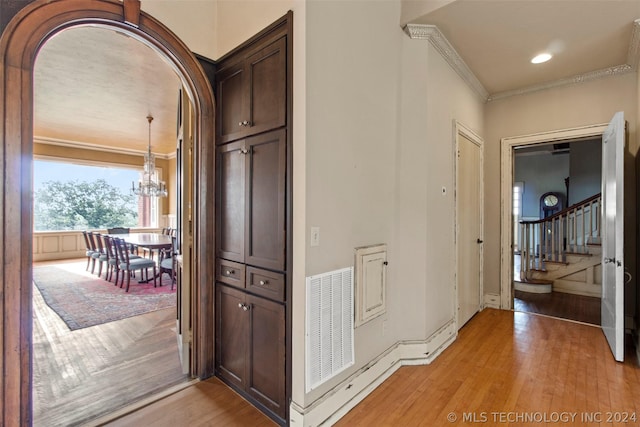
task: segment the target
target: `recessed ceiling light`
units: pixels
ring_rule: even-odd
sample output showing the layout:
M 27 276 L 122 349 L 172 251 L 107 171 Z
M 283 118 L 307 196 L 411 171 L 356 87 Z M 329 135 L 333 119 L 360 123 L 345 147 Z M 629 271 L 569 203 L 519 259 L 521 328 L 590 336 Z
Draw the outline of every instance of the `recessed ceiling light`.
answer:
M 533 58 L 532 60 L 531 58 L 531 63 L 536 64 L 543 63 L 549 61 L 552 57 L 552 55 L 548 53 L 541 53 Z

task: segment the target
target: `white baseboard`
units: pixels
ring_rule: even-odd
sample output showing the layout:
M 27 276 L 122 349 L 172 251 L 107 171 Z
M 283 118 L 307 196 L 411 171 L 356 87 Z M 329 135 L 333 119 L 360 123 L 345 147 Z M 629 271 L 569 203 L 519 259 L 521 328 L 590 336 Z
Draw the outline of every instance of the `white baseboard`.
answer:
M 405 341 L 397 343 L 371 362 L 352 375 L 322 397 L 314 402 L 308 407 L 304 408 L 292 401 L 290 408 L 290 425 L 294 427 L 304 427 L 331 426 L 352 409 L 399 368 L 406 365 L 425 365 L 430 363 L 455 340 L 457 333 L 454 319 L 451 320 L 427 339 L 423 341 Z
M 500 295 L 498 294 L 484 294 L 484 308 L 489 308 L 500 309 Z

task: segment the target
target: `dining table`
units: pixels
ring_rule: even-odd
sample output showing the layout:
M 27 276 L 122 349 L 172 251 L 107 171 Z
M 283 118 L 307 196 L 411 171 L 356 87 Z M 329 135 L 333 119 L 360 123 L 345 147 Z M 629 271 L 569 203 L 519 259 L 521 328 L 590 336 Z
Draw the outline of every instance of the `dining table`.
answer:
M 161 233 L 130 233 L 128 234 L 108 234 L 108 236 L 115 238 L 119 238 L 130 244 L 140 247 L 147 248 L 151 250 L 169 249 L 172 245 L 172 237 Z

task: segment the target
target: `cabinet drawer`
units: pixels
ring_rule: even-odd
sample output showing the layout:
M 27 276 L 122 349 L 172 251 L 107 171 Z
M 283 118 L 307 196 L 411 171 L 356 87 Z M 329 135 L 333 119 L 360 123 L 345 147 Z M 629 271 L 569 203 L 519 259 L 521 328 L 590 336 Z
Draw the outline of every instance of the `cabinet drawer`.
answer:
M 246 289 L 251 292 L 272 299 L 280 301 L 284 301 L 285 297 L 285 285 L 284 274 L 273 272 L 252 267 L 247 267 L 246 272 L 247 272 Z
M 242 264 L 218 258 L 216 268 L 216 280 L 220 282 L 241 288 L 245 288 L 245 266 Z

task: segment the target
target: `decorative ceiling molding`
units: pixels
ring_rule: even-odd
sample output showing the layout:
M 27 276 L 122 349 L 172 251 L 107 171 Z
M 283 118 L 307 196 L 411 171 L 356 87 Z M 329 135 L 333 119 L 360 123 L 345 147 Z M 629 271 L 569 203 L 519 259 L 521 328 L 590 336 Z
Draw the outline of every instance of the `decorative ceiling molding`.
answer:
M 407 24 L 404 29 L 408 36 L 412 39 L 428 40 L 431 44 L 443 57 L 447 62 L 457 73 L 484 101 L 490 96 L 482 84 L 453 47 L 436 26 L 432 25 L 414 24 Z
M 600 70 L 565 78 L 512 90 L 497 93 L 489 96 L 487 100 L 488 102 L 506 98 L 508 97 L 532 93 L 549 89 L 560 87 L 584 83 L 604 78 L 619 76 L 636 71 L 633 67 L 626 64 Z
M 633 22 L 633 29 L 627 57 L 627 63 L 620 65 L 552 81 L 512 90 L 489 94 L 482 84 L 442 33 L 435 25 L 413 24 L 407 24 L 404 29 L 408 36 L 413 39 L 428 40 L 441 54 L 449 64 L 482 99 L 488 102 L 514 96 L 522 95 L 559 87 L 584 83 L 604 78 L 615 77 L 637 71 L 640 63 L 640 18 Z
M 634 20 L 632 35 L 629 47 L 627 58 L 627 64 L 631 66 L 634 70 L 638 70 L 638 64 L 640 60 L 640 19 Z
M 53 138 L 34 136 L 34 143 L 53 145 L 64 147 L 71 148 L 104 152 L 119 154 L 132 155 L 140 157 L 146 154 L 148 150 L 138 150 L 108 146 L 84 142 L 59 139 Z M 165 154 L 152 153 L 158 158 L 167 160 L 176 157 L 175 153 Z

